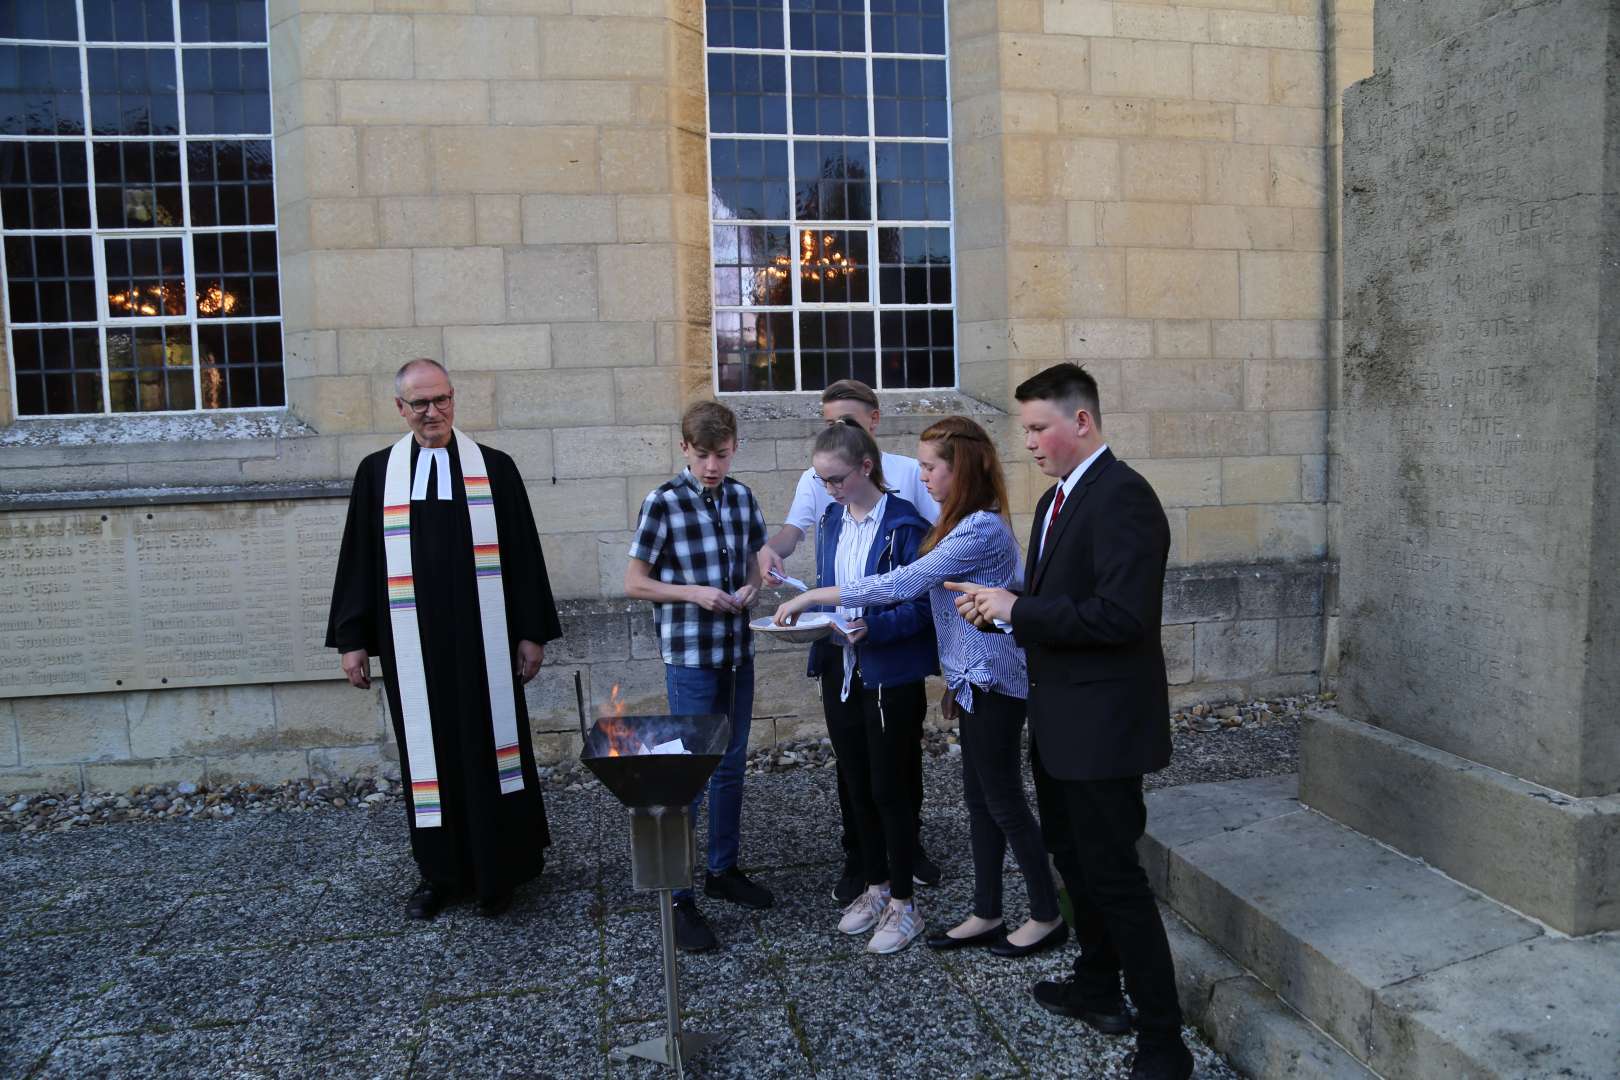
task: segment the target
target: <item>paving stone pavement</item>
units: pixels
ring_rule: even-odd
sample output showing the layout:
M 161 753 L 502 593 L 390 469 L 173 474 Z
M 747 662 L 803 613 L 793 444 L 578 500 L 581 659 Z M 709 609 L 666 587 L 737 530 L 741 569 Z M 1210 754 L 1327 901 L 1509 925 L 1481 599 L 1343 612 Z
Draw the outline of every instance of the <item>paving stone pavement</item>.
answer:
M 114 825 L 40 836 L 0 835 L 0 1077 L 649 1077 L 670 1074 L 651 1063 L 614 1063 L 608 1050 L 659 1034 L 662 1002 L 654 896 L 630 890 L 626 814 L 595 785 L 547 797 L 554 838 L 543 879 L 523 889 L 510 913 L 491 921 L 462 905 L 425 924 L 404 920 L 402 902 L 416 882 L 400 808 L 320 813 L 268 813 L 231 821 Z M 827 893 L 839 864 L 833 770 L 810 768 L 748 777 L 744 818 L 744 865 L 779 896 L 775 909 L 756 913 L 700 899 L 725 947 L 716 953 L 681 958 L 681 978 L 689 1027 L 727 1037 L 687 1070 L 694 1077 L 1125 1077 L 1131 1040 L 1109 1039 L 1038 1009 L 1026 992 L 1031 981 L 1063 970 L 1070 955 L 1004 961 L 979 952 L 941 956 L 918 945 L 894 957 L 875 957 L 834 929 L 839 912 Z M 928 760 L 924 839 L 947 878 L 918 896 L 931 926 L 942 927 L 968 913 L 971 879 L 958 757 Z M 1204 1080 L 1237 1075 L 1189 1032 Z M 1008 912 L 1025 912 L 1022 882 L 1008 864 Z

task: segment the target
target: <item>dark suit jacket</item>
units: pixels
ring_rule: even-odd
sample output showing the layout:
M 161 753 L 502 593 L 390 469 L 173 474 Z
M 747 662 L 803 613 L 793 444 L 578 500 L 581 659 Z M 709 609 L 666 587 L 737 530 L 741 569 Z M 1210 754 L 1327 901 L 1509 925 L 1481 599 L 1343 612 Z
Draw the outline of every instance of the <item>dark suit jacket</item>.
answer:
M 1168 522 L 1155 492 L 1142 476 L 1105 450 L 1084 474 L 1062 507 L 1047 550 L 1041 550 L 1040 535 L 1056 487 L 1041 498 L 1031 536 L 1024 591 L 1011 609 L 1014 635 L 1026 653 L 1029 678 L 1028 717 L 1044 769 L 1060 780 L 1088 780 L 1137 776 L 1163 768 L 1170 759 L 1167 680 L 1160 634 L 1164 577 L 1170 541 Z

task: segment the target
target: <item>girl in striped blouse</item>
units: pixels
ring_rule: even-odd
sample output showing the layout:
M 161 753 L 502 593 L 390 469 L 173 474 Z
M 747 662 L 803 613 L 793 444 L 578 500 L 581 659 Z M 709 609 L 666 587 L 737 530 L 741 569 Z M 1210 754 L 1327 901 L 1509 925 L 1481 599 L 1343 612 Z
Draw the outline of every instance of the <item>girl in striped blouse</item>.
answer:
M 916 561 L 888 572 L 801 594 L 784 603 L 775 614 L 778 624 L 792 624 L 801 612 L 822 604 L 853 607 L 890 604 L 928 595 L 947 689 L 941 704 L 945 717 L 959 722 L 975 878 L 974 911 L 958 925 L 926 940 L 940 950 L 985 944 L 1000 955 L 1021 956 L 1059 946 L 1068 938 L 1039 829 L 1023 793 L 1021 745 L 1027 682 L 1023 655 L 1009 634 L 981 632 L 959 617 L 946 581 L 1017 587 L 1020 551 L 1005 516 L 1008 503 L 997 452 L 985 429 L 969 418 L 951 415 L 931 425 L 920 437 L 918 458 L 924 483 L 942 509 Z M 1027 883 L 1032 917 L 1010 935 L 1004 927 L 1002 908 L 1002 859 L 1010 844 Z

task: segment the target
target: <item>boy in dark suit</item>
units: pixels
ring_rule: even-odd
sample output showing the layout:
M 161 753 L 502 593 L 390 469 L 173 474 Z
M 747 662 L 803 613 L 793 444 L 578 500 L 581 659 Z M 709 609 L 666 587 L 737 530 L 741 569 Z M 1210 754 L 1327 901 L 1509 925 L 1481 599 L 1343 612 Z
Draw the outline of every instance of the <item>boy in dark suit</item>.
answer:
M 1183 1042 L 1173 963 L 1162 922 L 1135 847 L 1146 826 L 1141 777 L 1169 763 L 1168 689 L 1160 636 L 1164 576 L 1170 541 L 1167 519 L 1149 483 L 1109 451 L 1103 437 L 1096 380 L 1081 367 L 1064 362 L 1038 373 L 1015 390 L 1028 447 L 1041 471 L 1059 482 L 1039 503 L 1030 539 L 1023 594 L 962 584 L 958 610 L 982 629 L 1011 631 L 1027 654 L 1032 760 L 1044 836 L 1071 898 L 1081 951 L 1067 980 L 1037 983 L 1033 994 L 1044 1007 L 1110 1034 L 1125 1034 L 1131 1025 L 1120 991 L 1120 972 L 1137 1010 L 1138 1049 L 1131 1080 L 1184 1080 L 1192 1074 L 1192 1059 Z

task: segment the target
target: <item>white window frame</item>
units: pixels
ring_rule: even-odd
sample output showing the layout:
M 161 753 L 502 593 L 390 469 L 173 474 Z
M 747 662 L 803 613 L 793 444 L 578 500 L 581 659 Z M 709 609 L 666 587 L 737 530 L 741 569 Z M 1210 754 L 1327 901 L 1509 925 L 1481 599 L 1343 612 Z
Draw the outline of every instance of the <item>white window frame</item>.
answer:
M 781 0 L 784 48 L 776 49 L 709 46 L 705 37 L 704 88 L 705 111 L 709 100 L 708 58 L 716 54 L 783 57 L 786 106 L 786 133 L 715 133 L 706 123 L 705 174 L 708 187 L 710 251 L 708 288 L 712 313 L 789 314 L 793 320 L 794 389 L 720 390 L 718 332 L 710 322 L 711 380 L 715 394 L 821 394 L 820 389 L 803 389 L 802 347 L 799 320 L 800 313 L 871 312 L 874 325 L 875 389 L 923 393 L 958 389 L 961 375 L 957 237 L 954 157 L 950 152 L 953 136 L 949 33 L 951 0 L 941 0 L 946 34 L 943 53 L 872 52 L 872 0 L 863 0 L 864 53 L 792 49 L 789 3 Z M 789 274 L 793 299 L 790 306 L 722 305 L 715 301 L 712 247 L 715 227 L 786 227 L 794 270 Z M 798 223 L 791 218 L 797 186 L 794 141 L 864 143 L 868 149 L 868 184 L 872 221 L 830 220 Z M 714 218 L 712 150 L 714 140 L 786 142 L 790 217 L 783 219 Z M 863 136 L 802 134 L 794 132 L 792 62 L 795 57 L 865 60 L 867 134 Z M 946 134 L 942 137 L 878 137 L 875 128 L 873 65 L 878 60 L 936 60 L 944 63 Z M 878 230 L 892 228 L 945 228 L 949 233 L 950 304 L 879 304 Z M 950 216 L 944 220 L 889 220 L 877 218 L 877 148 L 879 144 L 942 144 L 946 147 Z M 950 310 L 952 326 L 952 380 L 949 385 L 893 388 L 883 385 L 882 311 Z M 867 232 L 869 302 L 805 303 L 801 296 L 800 231 L 805 230 Z
M 279 204 L 274 197 L 277 183 L 274 148 L 274 75 L 270 44 L 268 0 L 266 5 L 266 37 L 265 41 L 183 42 L 180 0 L 171 0 L 175 40 L 164 42 L 88 41 L 83 0 L 74 0 L 79 40 L 0 38 L 0 46 L 78 48 L 80 87 L 85 119 L 83 136 L 37 135 L 2 135 L 0 142 L 35 143 L 82 143 L 85 150 L 90 222 L 88 229 L 7 229 L 0 211 L 0 236 L 90 236 L 98 304 L 96 321 L 13 324 L 9 303 L 9 272 L 0 249 L 0 315 L 5 321 L 8 377 L 13 420 L 58 419 L 105 416 L 136 417 L 213 414 L 286 412 L 286 403 L 273 405 L 209 408 L 203 406 L 199 325 L 276 324 L 280 333 L 284 387 L 286 349 L 282 315 L 197 319 L 194 236 L 226 233 L 279 232 Z M 87 52 L 102 48 L 165 50 L 175 55 L 179 134 L 98 136 L 93 133 Z M 98 218 L 94 144 L 111 143 L 178 143 L 183 220 L 179 227 L 101 229 Z M 272 121 L 271 132 L 187 134 L 184 63 L 186 49 L 265 50 Z M 102 412 L 22 414 L 19 397 L 13 334 L 15 330 L 96 330 L 99 340 Z M 271 224 L 191 227 L 189 147 L 193 142 L 252 141 L 271 143 L 272 220 Z M 108 329 L 178 327 L 184 324 L 190 329 L 193 409 L 113 411 L 107 345 Z M 186 305 L 184 317 L 116 317 L 109 313 L 104 241 L 110 239 L 160 239 L 179 237 L 182 243 Z M 278 299 L 281 293 L 279 247 L 277 265 Z

